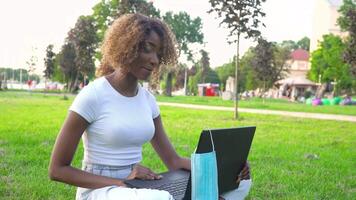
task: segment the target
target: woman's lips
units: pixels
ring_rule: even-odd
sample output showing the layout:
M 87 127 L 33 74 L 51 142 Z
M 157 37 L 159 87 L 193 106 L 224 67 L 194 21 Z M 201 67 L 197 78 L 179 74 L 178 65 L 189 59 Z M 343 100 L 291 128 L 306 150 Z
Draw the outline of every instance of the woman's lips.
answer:
M 153 70 L 151 68 L 143 67 L 144 69 L 150 72 Z

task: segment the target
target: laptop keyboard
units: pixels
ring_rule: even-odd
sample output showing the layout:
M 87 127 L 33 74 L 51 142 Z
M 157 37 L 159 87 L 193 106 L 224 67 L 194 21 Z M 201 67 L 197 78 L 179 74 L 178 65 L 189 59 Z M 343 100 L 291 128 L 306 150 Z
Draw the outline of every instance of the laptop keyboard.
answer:
M 184 195 L 186 188 L 188 183 L 189 177 L 187 177 L 180 179 L 176 180 L 173 182 L 168 183 L 161 185 L 160 185 L 156 188 L 155 189 L 168 191 L 172 196 L 177 196 Z

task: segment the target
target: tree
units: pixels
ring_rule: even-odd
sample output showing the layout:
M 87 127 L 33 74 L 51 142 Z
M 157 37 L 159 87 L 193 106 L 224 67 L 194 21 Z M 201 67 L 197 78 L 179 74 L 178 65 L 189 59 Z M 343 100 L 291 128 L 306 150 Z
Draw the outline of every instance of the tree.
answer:
M 96 30 L 94 26 L 94 19 L 90 16 L 80 16 L 77 21 L 74 28 L 69 31 L 65 43 L 62 47 L 59 58 L 59 64 L 64 75 L 67 83 L 67 89 L 71 92 L 75 92 L 78 86 L 78 82 L 80 79 L 84 81 L 88 78 L 94 77 L 95 70 L 94 57 L 98 39 L 97 40 Z
M 240 69 L 238 75 L 238 91 L 250 90 L 255 89 L 258 87 L 255 76 L 254 75 L 254 71 L 252 70 L 251 63 L 252 58 L 255 57 L 253 49 L 256 47 L 250 47 L 245 53 L 240 60 Z M 236 60 L 236 56 L 234 56 L 232 60 L 228 63 L 223 64 L 223 65 L 216 68 L 215 70 L 217 73 L 220 81 L 223 87 L 220 89 L 225 90 L 226 90 L 225 84 L 229 76 L 233 77 L 235 73 Z
M 62 68 L 60 64 L 61 59 L 62 55 L 62 51 L 58 52 L 60 53 L 57 53 L 54 59 L 55 63 L 54 61 L 54 70 L 52 78 L 53 81 L 56 81 L 62 83 L 66 83 L 65 75 L 62 70 Z
M 217 72 L 210 68 L 210 59 L 208 54 L 209 53 L 204 50 L 200 50 L 201 57 L 199 63 L 198 61 L 197 65 L 200 70 L 199 71 L 199 82 L 197 83 L 220 83 L 220 80 L 218 75 Z
M 291 52 L 299 48 L 299 45 L 297 44 L 298 43 L 292 40 L 285 40 L 281 42 L 280 46 L 283 48 L 287 49 Z
M 53 75 L 55 67 L 55 58 L 56 54 L 53 51 L 53 45 L 51 44 L 47 46 L 46 51 L 46 57 L 44 59 L 45 68 L 44 73 L 44 77 L 47 79 L 51 79 Z
M 273 73 L 271 77 L 270 76 L 270 80 L 272 84 L 279 80 L 284 78 L 285 77 L 287 72 L 289 71 L 290 67 L 286 61 L 290 59 L 291 55 L 291 53 L 289 49 L 278 44 L 274 44 L 273 42 L 273 59 L 272 64 L 273 68 Z
M 76 56 L 75 61 L 77 69 L 78 67 L 77 74 L 79 72 L 85 82 L 86 77 L 90 78 L 94 77 L 95 71 L 94 57 L 98 39 L 97 40 L 96 30 L 94 26 L 94 19 L 90 16 L 80 16 L 77 21 L 74 28 L 69 33 L 68 38 L 74 45 L 76 52 Z M 77 76 L 75 85 L 77 85 L 78 77 L 79 79 L 79 74 Z
M 200 64 L 202 71 L 201 69 L 202 73 L 202 83 L 204 83 L 208 82 L 207 78 L 210 67 L 210 61 L 209 61 L 210 59 L 208 55 L 208 51 L 207 53 L 204 49 L 200 50 L 201 55 Z
M 264 26 L 264 24 L 260 21 L 260 17 L 264 17 L 266 15 L 261 10 L 261 3 L 266 1 L 264 0 L 208 0 L 213 8 L 208 12 L 216 12 L 220 18 L 223 16 L 223 21 L 219 24 L 225 24 L 230 31 L 229 37 L 234 37 L 231 42 L 236 42 L 237 46 L 236 53 L 235 82 L 235 111 L 234 115 L 236 120 L 238 117 L 238 109 L 237 111 L 238 103 L 238 80 L 239 58 L 239 50 L 240 34 L 246 34 L 245 38 L 249 38 L 254 37 L 254 38 L 259 37 L 261 33 L 258 29 L 260 25 Z
M 180 12 L 177 14 L 173 14 L 172 12 L 168 12 L 163 16 L 163 20 L 168 24 L 175 35 L 177 42 L 179 46 L 179 56 L 183 52 L 188 58 L 188 60 L 192 60 L 192 51 L 188 46 L 195 43 L 202 44 L 203 42 L 203 33 L 201 32 L 202 26 L 201 18 L 197 17 L 198 18 L 193 19 L 185 12 Z M 167 74 L 165 95 L 171 96 L 172 88 L 171 89 L 173 76 L 176 71 L 177 66 L 167 66 L 161 70 Z
M 26 60 L 26 64 L 28 65 L 28 80 L 30 79 L 30 76 L 32 76 L 36 69 L 36 64 L 38 60 L 36 56 L 34 55 L 31 55 L 31 56 L 27 62 Z M 36 48 L 33 48 L 32 51 L 36 50 Z M 34 54 L 34 52 L 32 53 Z
M 150 17 L 160 17 L 160 11 L 153 6 L 153 2 L 148 2 L 145 0 L 121 0 L 120 4 L 119 5 L 117 15 L 116 17 L 118 17 L 124 14 L 129 13 L 140 13 Z
M 75 60 L 76 56 L 76 53 L 74 44 L 69 41 L 66 41 L 66 42 L 62 47 L 59 58 L 59 64 L 63 73 L 65 77 L 64 78 L 66 83 L 66 87 L 68 91 L 73 91 L 77 73 L 78 71 Z
M 254 50 L 255 55 L 253 59 L 251 64 L 258 80 L 260 83 L 260 87 L 262 86 L 264 92 L 274 83 L 272 79 L 274 75 L 273 62 L 273 44 L 261 38 L 260 38 L 257 45 Z
M 253 76 L 259 88 L 263 88 L 263 92 L 266 92 L 269 88 L 273 87 L 273 84 L 284 77 L 289 69 L 289 67 L 286 62 L 290 57 L 290 49 L 282 44 L 277 44 L 273 42 L 269 42 L 264 39 L 260 38 L 256 47 L 252 49 L 253 53 L 253 57 L 250 59 L 253 72 Z
M 310 45 L 310 39 L 308 37 L 304 37 L 297 42 L 298 48 L 305 49 L 303 50 L 309 51 Z
M 350 71 L 350 66 L 343 61 L 342 56 L 345 46 L 342 41 L 340 37 L 330 34 L 323 36 L 323 41 L 319 44 L 319 48 L 312 53 L 311 58 L 311 68 L 309 72 L 308 71 L 308 76 L 311 80 L 315 81 L 319 81 L 319 76 L 321 82 L 324 83 L 337 82 L 336 89 L 337 91 L 341 89 L 346 89 L 346 90 L 351 88 L 351 84 L 352 79 Z
M 343 31 L 348 31 L 349 34 L 345 42 L 346 43 L 345 48 L 343 53 L 343 57 L 344 61 L 350 65 L 353 78 L 353 86 L 355 91 L 356 85 L 356 6 L 355 1 L 351 0 L 344 0 L 342 5 L 339 10 L 340 16 L 337 21 L 339 25 Z

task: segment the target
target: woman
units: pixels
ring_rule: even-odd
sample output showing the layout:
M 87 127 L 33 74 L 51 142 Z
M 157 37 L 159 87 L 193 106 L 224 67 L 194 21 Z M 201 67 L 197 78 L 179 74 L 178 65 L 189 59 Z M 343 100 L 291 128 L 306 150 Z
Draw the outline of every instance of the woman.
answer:
M 179 156 L 176 152 L 168 139 L 163 127 L 158 107 L 153 95 L 139 85 L 138 80 L 147 80 L 150 75 L 157 72 L 160 65 L 174 64 L 177 59 L 174 36 L 167 26 L 159 20 L 146 17 L 140 14 L 128 14 L 116 19 L 107 32 L 102 47 L 103 58 L 100 67 L 97 72 L 100 77 L 84 88 L 75 99 L 69 110 L 70 110 L 56 141 L 52 155 L 49 170 L 49 175 L 52 180 L 60 181 L 72 185 L 78 186 L 77 199 L 100 199 L 102 194 L 108 194 L 109 190 L 118 192 L 131 190 L 125 187 L 123 180 L 136 178 L 141 179 L 157 179 L 162 178 L 148 168 L 139 164 L 142 158 L 142 145 L 146 142 L 150 141 L 153 147 L 169 170 L 184 168 L 190 171 L 190 160 Z M 71 167 L 71 162 L 81 137 L 83 137 L 84 149 L 84 157 L 82 170 Z M 246 166 L 242 178 L 247 178 L 250 170 Z

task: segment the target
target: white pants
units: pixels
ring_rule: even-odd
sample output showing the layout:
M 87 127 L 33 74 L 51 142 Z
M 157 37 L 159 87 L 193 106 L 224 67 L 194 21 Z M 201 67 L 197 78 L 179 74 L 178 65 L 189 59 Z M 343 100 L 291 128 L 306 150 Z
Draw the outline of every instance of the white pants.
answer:
M 115 186 L 109 186 L 97 189 L 92 189 L 82 188 L 78 187 L 76 196 L 76 200 L 115 200 L 119 199 L 132 200 L 173 200 L 173 197 L 169 193 L 165 191 L 146 189 L 139 189 L 127 188 Z M 98 175 L 121 179 L 125 179 L 131 172 L 133 165 L 127 166 L 109 166 L 93 164 L 87 164 L 83 163 L 83 170 Z M 238 188 L 234 190 L 225 193 L 221 196 L 227 200 L 243 200 L 248 194 L 252 184 L 251 180 L 242 180 Z

